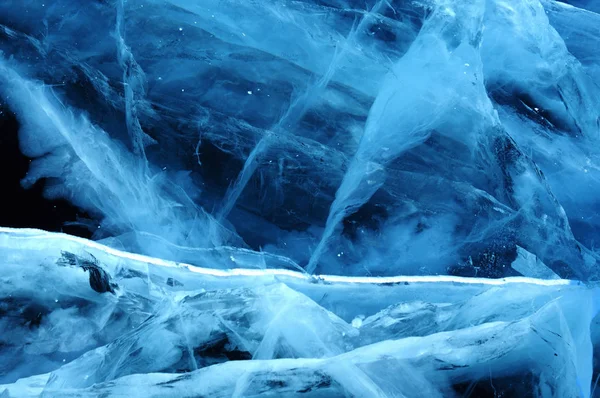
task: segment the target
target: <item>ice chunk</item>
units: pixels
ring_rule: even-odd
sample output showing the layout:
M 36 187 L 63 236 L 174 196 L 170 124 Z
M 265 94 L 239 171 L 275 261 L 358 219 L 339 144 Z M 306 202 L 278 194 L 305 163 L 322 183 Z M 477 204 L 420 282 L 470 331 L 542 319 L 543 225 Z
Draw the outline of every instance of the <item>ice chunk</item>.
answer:
M 273 269 L 212 270 L 123 252 L 82 239 L 36 231 L 1 229 L 0 234 L 3 274 L 0 286 L 4 311 L 8 303 L 43 307 L 42 317 L 33 316 L 34 322 L 15 329 L 29 313 L 2 318 L 6 329 L 15 332 L 4 336 L 0 352 L 4 364 L 10 358 L 12 372 L 3 374 L 0 389 L 10 396 L 95 396 L 102 393 L 117 395 L 136 389 L 149 396 L 179 396 L 184 391 L 210 395 L 289 394 L 315 393 L 368 395 L 413 394 L 424 390 L 433 396 L 446 396 L 467 383 L 489 383 L 500 392 L 514 388 L 515 378 L 526 376 L 530 381 L 514 393 L 525 394 L 535 390 L 554 391 L 555 396 L 589 395 L 592 382 L 592 338 L 589 330 L 597 311 L 598 289 L 562 279 L 547 280 L 530 278 L 478 279 L 439 276 L 425 277 L 363 278 L 322 275 L 317 278 L 298 272 Z M 96 292 L 80 267 L 85 257 L 94 259 L 118 286 L 114 295 Z M 13 355 L 21 349 L 28 355 Z M 356 319 L 363 319 L 358 329 Z
M 333 242 L 347 254 L 345 263 L 358 263 L 370 272 L 392 267 L 407 272 L 414 272 L 420 258 L 427 258 L 427 265 L 419 265 L 429 272 L 443 272 L 458 262 L 474 265 L 476 274 L 482 269 L 496 269 L 499 275 L 512 264 L 518 245 L 535 254 L 559 274 L 587 278 L 595 254 L 585 254 L 574 238 L 566 215 L 537 165 L 520 149 L 494 108 L 488 92 L 497 100 L 498 91 L 517 90 L 529 79 L 531 83 L 522 89 L 546 95 L 544 74 L 550 73 L 557 85 L 558 94 L 566 103 L 559 106 L 562 118 L 591 136 L 596 135 L 598 115 L 589 105 L 595 103 L 596 92 L 575 64 L 571 64 L 560 36 L 551 28 L 539 2 L 533 0 L 526 10 L 517 13 L 507 2 L 457 4 L 443 2 L 427 18 L 418 36 L 387 77 L 370 109 L 363 136 L 332 203 L 322 236 L 308 262 L 307 271 L 342 268 L 341 261 L 325 257 L 328 245 Z M 348 244 L 340 225 L 362 206 L 381 201 L 387 216 L 374 232 L 367 231 Z M 541 59 L 522 71 L 516 66 L 533 45 L 540 49 L 529 56 Z M 540 29 L 535 35 L 518 29 L 525 19 Z M 437 261 L 421 254 L 435 247 Z M 371 197 L 380 189 L 388 191 L 376 199 Z M 564 264 L 571 264 L 571 271 L 564 270 Z
M 559 279 L 559 277 L 534 255 L 517 245 L 517 259 L 510 265 L 521 274 L 528 277 L 544 279 Z
M 489 118 L 491 114 L 491 105 L 483 89 L 482 81 L 477 79 L 477 67 L 474 73 L 463 75 L 465 63 L 480 64 L 475 46 L 479 45 L 476 38 L 482 27 L 477 25 L 481 20 L 482 3 L 476 2 L 472 5 L 459 6 L 450 14 L 446 5 L 440 5 L 428 19 L 408 51 L 399 61 L 388 75 L 369 112 L 369 117 L 356 154 L 337 192 L 328 217 L 324 233 L 308 264 L 307 270 L 310 274 L 315 270 L 322 253 L 338 224 L 347 216 L 366 203 L 383 183 L 382 176 L 372 176 L 374 170 L 384 168 L 379 165 L 388 163 L 407 151 L 421 144 L 442 125 L 446 125 L 451 135 L 452 124 L 460 125 L 462 119 L 457 119 L 453 112 L 456 107 L 463 109 L 467 118 L 473 118 L 472 111 L 478 117 Z M 473 25 L 460 26 L 456 12 L 472 17 Z M 453 34 L 451 43 L 445 42 L 445 36 Z M 476 130 L 477 126 L 469 126 Z

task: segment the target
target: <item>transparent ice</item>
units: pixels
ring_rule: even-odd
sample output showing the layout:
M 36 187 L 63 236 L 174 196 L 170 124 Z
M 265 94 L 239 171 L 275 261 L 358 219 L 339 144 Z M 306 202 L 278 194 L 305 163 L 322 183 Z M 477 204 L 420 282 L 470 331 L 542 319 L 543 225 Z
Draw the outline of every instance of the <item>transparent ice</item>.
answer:
M 42 181 L 47 199 L 65 199 L 90 215 L 74 222 L 90 231 L 91 240 L 51 232 L 5 228 L 0 230 L 0 397 L 159 396 L 484 396 L 592 397 L 600 375 L 598 303 L 600 212 L 600 7 L 595 1 L 513 0 L 3 0 L 0 4 L 0 106 L 18 119 L 20 151 L 32 160 L 22 185 L 30 188 Z

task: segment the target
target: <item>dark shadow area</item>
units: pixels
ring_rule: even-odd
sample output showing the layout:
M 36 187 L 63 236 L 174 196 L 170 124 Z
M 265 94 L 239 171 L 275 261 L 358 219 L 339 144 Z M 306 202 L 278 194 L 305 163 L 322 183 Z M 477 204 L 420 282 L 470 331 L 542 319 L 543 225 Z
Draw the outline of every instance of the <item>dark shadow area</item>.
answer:
M 0 107 L 0 191 L 2 195 L 0 210 L 0 226 L 19 228 L 35 228 L 57 232 L 63 232 L 73 235 L 90 238 L 92 233 L 86 228 L 74 225 L 65 225 L 71 222 L 75 222 L 80 218 L 90 218 L 87 214 L 74 207 L 64 200 L 45 200 L 43 193 L 44 181 L 39 181 L 30 189 L 25 189 L 21 186 L 20 182 L 27 172 L 31 160 L 21 153 L 18 139 L 19 123 L 14 114 L 5 107 Z
M 457 397 L 466 398 L 494 398 L 507 397 L 533 398 L 538 396 L 537 386 L 539 385 L 539 376 L 530 373 L 526 375 L 497 378 L 487 378 L 480 380 L 456 384 L 452 387 Z

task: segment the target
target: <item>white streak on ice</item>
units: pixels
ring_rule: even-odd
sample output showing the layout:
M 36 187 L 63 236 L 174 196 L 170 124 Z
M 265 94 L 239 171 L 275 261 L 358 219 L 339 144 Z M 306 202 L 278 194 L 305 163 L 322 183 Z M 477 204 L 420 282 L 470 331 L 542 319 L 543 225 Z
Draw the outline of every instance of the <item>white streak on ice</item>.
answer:
M 477 278 L 463 277 L 444 275 L 408 276 L 401 275 L 389 277 L 361 277 L 330 275 L 318 275 L 312 276 L 295 271 L 283 269 L 246 269 L 238 268 L 223 270 L 200 267 L 189 264 L 175 262 L 124 251 L 109 247 L 93 241 L 78 237 L 60 233 L 54 233 L 36 229 L 23 229 L 4 227 L 0 227 L 0 233 L 20 235 L 27 239 L 51 239 L 59 236 L 63 239 L 121 258 L 172 268 L 186 268 L 192 272 L 217 277 L 230 277 L 245 276 L 249 277 L 282 276 L 303 280 L 345 284 L 375 284 L 426 283 L 451 283 L 477 285 L 490 285 L 494 286 L 516 284 L 526 284 L 542 286 L 556 286 L 579 285 L 583 282 L 563 279 L 547 280 L 526 277 L 511 277 L 499 279 Z

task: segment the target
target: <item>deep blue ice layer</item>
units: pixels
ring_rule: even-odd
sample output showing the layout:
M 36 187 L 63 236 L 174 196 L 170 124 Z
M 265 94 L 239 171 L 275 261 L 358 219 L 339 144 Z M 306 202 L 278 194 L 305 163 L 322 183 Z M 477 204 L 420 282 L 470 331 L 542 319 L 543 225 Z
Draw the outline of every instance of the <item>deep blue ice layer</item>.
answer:
M 497 277 L 509 275 L 519 246 L 530 252 L 563 277 L 595 278 L 597 255 L 595 250 L 600 220 L 597 207 L 599 114 L 598 14 L 551 1 L 474 1 L 465 6 L 452 1 L 332 2 L 139 1 L 47 2 L 14 0 L 0 4 L 1 94 L 6 107 L 18 116 L 22 153 L 35 159 L 22 183 L 26 187 L 45 177 L 48 198 L 66 198 L 93 218 L 86 222 L 96 239 L 117 238 L 116 244 L 134 251 L 176 259 L 180 256 L 174 246 L 201 247 L 232 245 L 284 255 L 308 270 L 351 275 L 374 275 L 443 273 Z M 156 236 L 152 244 L 147 244 L 146 234 Z

